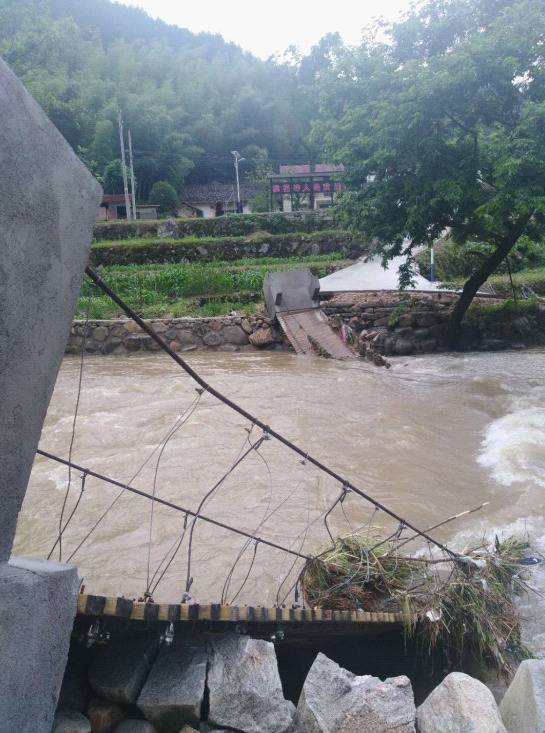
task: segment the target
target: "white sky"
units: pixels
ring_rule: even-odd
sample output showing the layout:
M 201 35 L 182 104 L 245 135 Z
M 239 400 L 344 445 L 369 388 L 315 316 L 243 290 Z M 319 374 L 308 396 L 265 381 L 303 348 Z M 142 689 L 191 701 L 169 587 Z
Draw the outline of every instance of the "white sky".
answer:
M 408 8 L 410 0 L 117 0 L 126 5 L 137 6 L 145 10 L 152 16 L 195 32 L 206 31 L 221 34 L 226 40 L 234 42 L 258 56 L 265 58 L 275 53 L 282 53 L 288 46 L 295 45 L 305 53 L 327 32 L 339 31 L 347 43 L 353 44 L 359 41 L 361 29 L 377 16 L 393 19 L 402 11 Z

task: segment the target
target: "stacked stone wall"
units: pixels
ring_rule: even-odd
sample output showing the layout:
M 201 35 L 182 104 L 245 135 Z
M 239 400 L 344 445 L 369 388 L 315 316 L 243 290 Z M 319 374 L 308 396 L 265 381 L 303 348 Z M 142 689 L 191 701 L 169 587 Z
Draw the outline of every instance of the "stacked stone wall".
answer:
M 223 261 L 232 261 L 240 259 L 270 257 L 286 258 L 291 257 L 303 257 L 336 254 L 347 259 L 355 259 L 363 254 L 368 249 L 364 243 L 356 240 L 348 233 L 335 231 L 304 234 L 261 235 L 255 238 L 225 237 L 215 239 L 205 238 L 190 241 L 171 239 L 151 239 L 133 244 L 130 240 L 120 243 L 105 242 L 94 245 L 91 251 L 90 263 L 94 266 L 107 266 L 129 264 L 170 263 L 190 263 Z
M 173 350 L 181 352 L 192 351 L 197 349 L 230 352 L 252 350 L 256 348 L 283 349 L 283 335 L 269 318 L 254 316 L 248 317 L 226 316 L 210 318 L 178 318 L 149 320 L 150 324 L 169 344 Z M 127 318 L 117 320 L 103 320 L 75 321 L 71 328 L 66 350 L 70 354 L 80 353 L 83 341 L 86 353 L 107 354 L 134 353 L 141 351 L 159 351 L 159 345 L 141 330 L 137 324 Z
M 376 292 L 338 294 L 323 304 L 323 309 L 333 325 L 339 327 L 342 323 L 349 327 L 355 344 L 362 355 L 379 354 L 386 356 L 398 356 L 447 350 L 447 323 L 454 305 L 458 298 L 457 294 L 441 293 L 426 293 L 410 294 L 380 291 Z M 495 345 L 499 347 L 509 345 L 508 341 L 486 339 L 486 333 L 467 344 L 470 348 L 491 348 Z M 493 304 L 501 301 L 490 298 L 476 299 L 476 303 Z
M 375 293 L 337 295 L 325 304 L 323 309 L 334 325 L 347 324 L 352 331 L 359 349 L 363 353 L 370 349 L 386 356 L 395 355 L 402 355 L 440 350 L 445 344 L 445 325 L 452 307 L 452 298 L 448 297 L 441 299 L 422 296 L 402 296 L 398 293 L 388 293 L 379 292 Z

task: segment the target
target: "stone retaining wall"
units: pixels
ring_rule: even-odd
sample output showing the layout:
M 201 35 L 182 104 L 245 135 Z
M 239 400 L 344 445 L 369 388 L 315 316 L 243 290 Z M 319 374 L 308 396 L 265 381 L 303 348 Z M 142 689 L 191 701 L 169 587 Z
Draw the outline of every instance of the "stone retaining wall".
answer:
M 172 239 L 150 239 L 134 244 L 130 241 L 119 243 L 102 242 L 94 245 L 91 251 L 90 261 L 93 266 L 107 266 L 128 264 L 177 263 L 221 262 L 252 258 L 273 257 L 281 258 L 294 257 L 304 257 L 334 254 L 347 259 L 356 259 L 368 250 L 364 242 L 354 239 L 350 234 L 339 231 L 302 234 L 259 235 L 253 238 L 236 238 L 226 237 L 214 239 L 204 238 L 189 241 Z
M 435 295 L 422 294 L 409 296 L 398 293 L 378 292 L 355 294 L 338 294 L 324 304 L 323 310 L 330 318 L 332 325 L 346 324 L 351 328 L 362 352 L 366 351 L 366 343 L 372 344 L 374 350 L 386 356 L 430 352 L 445 348 L 445 324 L 449 317 L 455 297 L 441 294 Z
M 225 316 L 210 318 L 178 318 L 149 320 L 150 324 L 170 345 L 173 350 L 183 352 L 199 349 L 232 352 L 257 348 L 283 349 L 283 335 L 268 318 L 253 316 L 249 317 Z M 159 350 L 159 346 L 132 321 L 128 319 L 104 320 L 75 321 L 71 328 L 66 350 L 70 354 L 80 353 L 82 342 L 85 334 L 85 349 L 87 353 L 112 354 Z
M 377 355 L 388 356 L 438 352 L 447 350 L 446 334 L 448 317 L 457 298 L 454 294 L 437 293 L 401 294 L 397 292 L 340 293 L 321 305 L 334 328 L 348 326 L 351 340 L 361 355 L 373 358 Z M 277 323 L 264 315 L 248 316 L 227 316 L 208 318 L 187 318 L 153 319 L 149 321 L 156 331 L 164 336 L 175 351 L 186 351 L 201 349 L 230 352 L 258 349 L 291 349 Z M 522 348 L 530 345 L 545 344 L 545 306 L 536 302 L 532 307 L 490 318 L 477 311 L 467 315 L 459 347 L 463 350 L 490 350 L 506 348 Z M 65 351 L 74 354 L 80 352 L 83 336 L 86 330 L 85 350 L 89 353 L 107 354 L 159 350 L 157 344 L 129 319 L 94 321 L 74 321 Z M 493 305 L 503 302 L 497 298 L 476 299 L 476 304 Z
M 422 293 L 408 294 L 396 292 L 339 293 L 323 304 L 323 310 L 328 315 L 333 326 L 344 324 L 350 327 L 353 340 L 362 355 L 380 354 L 386 356 L 425 353 L 447 350 L 446 336 L 447 322 L 454 304 L 458 298 L 457 294 L 439 293 Z M 522 337 L 528 343 L 536 343 L 536 336 L 543 337 L 543 329 L 540 334 L 535 330 L 524 337 L 515 333 L 515 338 L 502 338 L 502 334 L 495 333 L 489 325 L 480 329 L 474 329 L 463 336 L 460 347 L 470 349 L 483 349 L 504 348 L 520 342 Z M 490 298 L 475 299 L 476 304 L 497 304 L 502 300 Z

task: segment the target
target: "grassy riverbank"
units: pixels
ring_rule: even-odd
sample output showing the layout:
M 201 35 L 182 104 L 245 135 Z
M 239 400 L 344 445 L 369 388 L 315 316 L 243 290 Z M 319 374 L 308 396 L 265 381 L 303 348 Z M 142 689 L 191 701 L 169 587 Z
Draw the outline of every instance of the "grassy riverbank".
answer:
M 234 310 L 246 313 L 254 312 L 262 303 L 262 285 L 267 272 L 309 267 L 319 278 L 350 263 L 337 253 L 307 257 L 243 259 L 226 262 L 220 261 L 209 263 L 173 264 L 118 265 L 98 268 L 101 275 L 112 288 L 144 317 L 156 317 L 209 316 L 226 314 Z M 99 294 L 85 281 L 75 318 L 109 319 L 121 315 L 120 309 L 106 297 Z
M 534 296 L 545 297 L 545 267 L 539 267 L 530 269 L 525 269 L 512 273 L 512 279 L 515 293 L 518 298 L 526 298 Z M 511 280 L 508 274 L 497 274 L 491 276 L 487 281 L 486 285 L 490 288 L 491 292 L 499 297 L 508 298 L 513 298 L 513 288 L 511 284 Z M 444 283 L 447 287 L 458 288 L 462 288 L 465 282 L 465 278 L 458 277 Z
M 539 267 L 539 268 L 523 270 L 513 274 L 513 282 L 517 296 L 527 297 L 531 292 L 538 296 L 545 296 L 545 267 Z M 509 275 L 494 275 L 488 281 L 494 292 L 503 297 L 512 297 L 512 289 Z

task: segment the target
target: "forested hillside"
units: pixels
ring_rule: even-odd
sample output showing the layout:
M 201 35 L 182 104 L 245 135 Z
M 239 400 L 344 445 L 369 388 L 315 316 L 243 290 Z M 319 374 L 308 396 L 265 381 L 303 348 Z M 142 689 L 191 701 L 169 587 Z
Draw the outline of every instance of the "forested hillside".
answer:
M 307 161 L 312 154 L 306 141 L 315 104 L 304 65 L 293 66 L 261 61 L 215 35 L 194 33 L 153 20 L 143 12 L 104 0 L 0 0 L 0 52 L 96 176 L 115 180 L 115 161 L 119 155 L 117 117 L 119 108 L 132 131 L 139 196 L 145 200 L 155 180 L 168 180 L 178 189 L 184 183 L 232 179 L 231 149 L 238 149 L 247 157 L 246 174 L 263 161 L 273 163 Z

